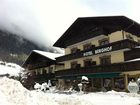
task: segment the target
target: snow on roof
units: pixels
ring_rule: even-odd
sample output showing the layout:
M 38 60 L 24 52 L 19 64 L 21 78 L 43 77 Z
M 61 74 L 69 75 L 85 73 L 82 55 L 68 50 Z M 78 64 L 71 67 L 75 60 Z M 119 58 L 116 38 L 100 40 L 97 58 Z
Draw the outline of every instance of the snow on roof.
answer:
M 33 50 L 33 52 L 35 52 L 46 57 L 50 59 L 55 60 L 56 57 L 63 56 L 65 54 L 61 54 L 48 52 L 37 50 Z
M 135 48 L 140 48 L 140 46 L 136 46 Z
M 140 61 L 140 58 L 135 58 L 137 59 L 134 59 L 126 61 L 124 62 L 131 62 L 136 61 Z
M 88 81 L 88 77 L 84 76 L 82 76 L 82 80 L 84 80 Z

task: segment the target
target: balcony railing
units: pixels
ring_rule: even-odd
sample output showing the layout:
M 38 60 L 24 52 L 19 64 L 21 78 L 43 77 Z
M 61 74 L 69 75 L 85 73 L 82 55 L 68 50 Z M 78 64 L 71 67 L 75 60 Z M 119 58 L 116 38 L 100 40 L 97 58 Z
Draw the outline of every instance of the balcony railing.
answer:
M 28 70 L 31 70 L 40 68 L 47 67 L 52 64 L 54 64 L 54 62 L 53 61 L 47 62 L 48 61 L 44 62 L 40 62 L 33 64 L 27 64 L 26 67 Z
M 135 59 L 140 58 L 140 48 L 134 48 L 134 49 L 127 51 L 124 52 L 124 59 L 125 61 Z
M 33 79 L 37 81 L 41 81 L 51 79 L 55 77 L 55 74 L 53 73 L 46 73 L 48 74 L 45 73 L 43 74 L 33 75 Z
M 135 70 L 138 71 L 136 70 L 140 70 L 140 61 L 134 61 L 132 62 L 116 63 L 116 64 L 100 65 L 92 66 L 88 67 L 84 67 L 72 69 L 69 69 L 57 71 L 55 73 L 56 77 L 61 76 L 69 76 L 80 75 L 91 74 L 98 73 L 102 73 L 117 72 L 123 72 Z
M 95 55 L 96 55 L 95 50 L 101 49 L 104 48 L 111 47 L 111 50 L 109 51 L 121 50 L 119 49 L 131 48 L 129 49 L 136 47 L 136 46 L 140 46 L 140 43 L 127 39 L 126 39 L 124 40 L 123 40 L 115 42 L 100 46 L 96 47 L 93 47 L 90 49 L 82 51 L 80 51 L 76 53 L 66 55 L 56 58 L 57 62 L 68 61 L 66 60 L 71 60 L 79 58 L 84 57 L 84 55 L 88 56 Z M 103 51 L 102 53 L 104 53 Z M 86 54 L 87 52 L 87 55 Z

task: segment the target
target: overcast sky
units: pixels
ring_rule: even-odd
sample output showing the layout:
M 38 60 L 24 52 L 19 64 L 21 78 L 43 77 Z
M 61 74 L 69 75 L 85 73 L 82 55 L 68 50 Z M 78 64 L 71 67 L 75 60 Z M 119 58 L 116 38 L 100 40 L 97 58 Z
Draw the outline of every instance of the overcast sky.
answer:
M 140 23 L 140 5 L 139 7 L 140 1 L 138 0 L 0 0 L 0 28 L 15 33 L 35 42 L 41 45 L 46 46 L 51 46 L 66 30 L 78 17 L 100 16 L 115 15 L 124 15 Z

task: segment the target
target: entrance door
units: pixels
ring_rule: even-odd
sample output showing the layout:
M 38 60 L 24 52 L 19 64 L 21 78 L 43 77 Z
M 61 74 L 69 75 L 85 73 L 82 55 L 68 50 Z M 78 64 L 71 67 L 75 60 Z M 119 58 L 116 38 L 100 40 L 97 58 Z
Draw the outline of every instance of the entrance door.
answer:
M 93 78 L 93 85 L 94 91 L 101 91 L 102 86 L 101 83 L 101 78 Z

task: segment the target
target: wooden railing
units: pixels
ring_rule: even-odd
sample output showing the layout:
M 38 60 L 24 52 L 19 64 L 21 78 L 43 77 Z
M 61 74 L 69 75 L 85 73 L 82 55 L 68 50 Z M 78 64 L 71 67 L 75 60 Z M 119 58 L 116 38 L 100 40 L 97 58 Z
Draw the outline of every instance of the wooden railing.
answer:
M 140 46 L 140 43 L 127 39 L 123 40 L 115 42 L 100 46 L 97 47 L 93 47 L 90 49 L 82 51 L 78 51 L 77 53 L 74 53 L 66 55 L 56 58 L 56 61 L 59 62 L 70 60 L 71 60 L 83 57 L 83 54 L 89 51 L 92 51 L 92 55 L 96 55 L 95 52 L 95 50 L 107 47 L 112 46 L 112 50 L 110 51 L 121 50 L 119 49 L 131 48 L 129 49 L 136 47 L 136 46 Z
M 55 72 L 56 77 L 59 76 L 69 76 L 80 75 L 94 73 L 101 73 L 116 72 L 124 72 L 134 70 L 140 70 L 140 61 L 134 61 L 132 62 L 118 63 L 114 64 L 102 65 L 97 65 L 99 66 L 95 65 L 97 66 L 84 67 L 72 69 L 60 70 Z
M 33 75 L 33 79 L 39 81 L 41 81 L 51 79 L 55 77 L 55 74 L 53 73 L 46 73 L 48 74 L 45 73 L 43 74 Z

